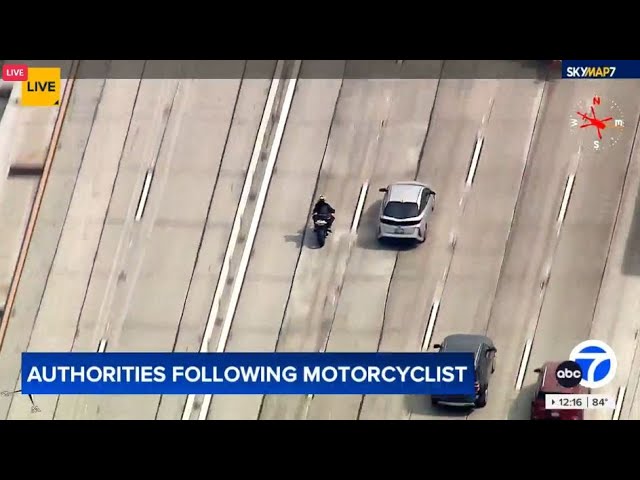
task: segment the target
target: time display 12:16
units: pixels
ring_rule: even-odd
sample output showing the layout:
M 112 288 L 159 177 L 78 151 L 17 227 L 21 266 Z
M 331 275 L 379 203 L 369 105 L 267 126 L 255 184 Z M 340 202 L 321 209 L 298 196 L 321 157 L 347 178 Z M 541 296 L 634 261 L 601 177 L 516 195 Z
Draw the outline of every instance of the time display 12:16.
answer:
M 545 400 L 545 408 L 549 410 L 559 410 L 566 409 L 571 410 L 588 409 L 615 408 L 615 400 L 607 395 L 599 395 L 591 394 L 585 395 L 563 394 L 547 394 Z

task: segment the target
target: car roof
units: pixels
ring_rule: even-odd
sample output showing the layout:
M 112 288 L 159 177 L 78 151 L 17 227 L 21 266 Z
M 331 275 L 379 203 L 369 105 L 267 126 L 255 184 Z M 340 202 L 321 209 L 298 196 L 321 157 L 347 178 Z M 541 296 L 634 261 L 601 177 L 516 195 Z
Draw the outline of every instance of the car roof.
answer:
M 540 374 L 542 378 L 540 386 L 540 391 L 547 393 L 570 394 L 581 394 L 586 392 L 585 388 L 579 385 L 574 387 L 568 388 L 561 386 L 557 381 L 555 373 L 561 362 L 546 362 L 541 368 L 541 372 Z
M 481 347 L 484 343 L 493 347 L 493 343 L 487 336 L 472 334 L 455 334 L 446 337 L 443 341 L 441 352 L 454 353 L 474 353 L 474 365 L 478 365 L 479 356 L 481 351 Z
M 441 352 L 454 353 L 473 353 L 475 356 L 475 360 L 476 364 L 483 344 L 493 346 L 493 342 L 487 337 L 482 335 L 466 334 L 456 334 L 445 337 L 447 338 L 443 339 Z
M 443 350 L 450 352 L 475 352 L 483 343 L 493 347 L 493 342 L 487 337 L 483 335 L 471 334 L 454 334 L 446 337 L 442 343 L 443 345 Z
M 404 182 L 399 182 L 389 185 L 388 190 L 389 195 L 388 200 L 389 202 L 412 203 L 419 203 L 422 190 L 428 187 L 422 183 L 411 181 L 406 181 Z

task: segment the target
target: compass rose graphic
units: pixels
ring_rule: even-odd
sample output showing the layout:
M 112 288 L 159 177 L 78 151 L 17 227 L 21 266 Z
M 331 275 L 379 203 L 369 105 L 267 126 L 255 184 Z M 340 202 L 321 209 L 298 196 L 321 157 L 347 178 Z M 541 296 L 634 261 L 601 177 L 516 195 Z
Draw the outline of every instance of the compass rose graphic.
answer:
M 616 144 L 622 135 L 624 130 L 624 116 L 620 108 L 616 102 L 611 100 L 605 102 L 600 96 L 596 95 L 589 101 L 580 101 L 570 119 L 570 127 L 573 132 L 582 132 L 581 134 L 588 135 L 591 141 L 591 145 L 594 151 L 602 151 Z

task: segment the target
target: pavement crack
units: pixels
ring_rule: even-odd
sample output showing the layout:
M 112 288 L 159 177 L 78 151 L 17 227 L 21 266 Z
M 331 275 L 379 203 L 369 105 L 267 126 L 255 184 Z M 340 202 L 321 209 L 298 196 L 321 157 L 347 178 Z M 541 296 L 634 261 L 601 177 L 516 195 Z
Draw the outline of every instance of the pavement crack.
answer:
M 382 320 L 379 331 L 380 331 L 377 344 L 376 351 L 379 352 L 384 336 L 387 318 L 388 304 L 392 289 L 398 263 L 400 251 L 396 251 L 394 257 L 394 262 L 392 271 L 389 279 L 385 296 L 382 316 Z M 417 180 L 421 168 L 423 156 L 433 117 L 436 106 L 437 97 L 440 85 L 440 77 L 436 85 L 434 96 L 421 147 L 417 159 L 413 179 Z M 356 419 L 360 419 L 364 403 L 365 395 L 362 395 L 360 401 Z M 441 63 L 441 72 L 445 62 Z
M 72 352 L 79 334 L 80 322 L 83 314 L 96 265 L 98 256 L 103 239 L 108 219 L 108 214 L 113 202 L 115 190 L 119 176 L 124 169 L 122 167 L 122 160 L 125 154 L 125 147 L 130 136 L 135 133 L 131 129 L 135 110 L 138 100 L 142 84 L 142 77 L 147 64 L 145 59 L 138 81 L 138 85 L 136 89 L 136 93 L 134 97 L 126 133 L 124 137 L 116 171 L 112 185 L 109 200 L 106 209 L 106 213 L 103 220 L 101 229 L 88 277 L 88 281 L 82 297 L 82 300 L 76 324 L 76 329 L 70 350 Z M 60 396 L 57 396 L 54 410 L 54 418 L 58 408 Z
M 175 352 L 187 305 L 190 296 L 193 283 L 205 238 L 209 224 L 209 218 L 212 211 L 213 203 L 221 175 L 224 159 L 237 110 L 238 105 L 244 83 L 246 70 L 248 61 L 245 61 L 241 79 L 239 83 L 233 107 L 231 112 L 229 126 L 226 133 L 225 140 L 220 156 L 220 163 L 218 168 L 209 200 L 198 244 L 196 248 L 196 253 L 185 295 L 181 310 L 171 351 Z M 160 409 L 164 396 L 161 394 L 156 410 L 155 419 L 158 419 Z M 222 268 L 222 263 L 218 274 L 219 276 Z
M 94 109 L 91 123 L 85 143 L 82 149 L 82 155 L 78 169 L 74 179 L 70 197 L 66 207 L 60 231 L 56 240 L 56 244 L 51 263 L 48 269 L 42 293 L 39 299 L 37 309 L 34 318 L 34 325 L 29 334 L 29 339 L 27 343 L 27 351 L 32 338 L 33 333 L 42 307 L 42 303 L 45 296 L 54 267 L 56 258 L 59 250 L 63 232 L 68 219 L 68 215 L 72 205 L 76 188 L 78 183 L 84 160 L 93 130 L 99 109 L 98 107 L 103 95 L 106 82 L 104 79 L 101 87 L 97 102 Z M 52 419 L 54 418 L 60 396 L 57 396 L 52 415 Z M 78 331 L 79 317 L 76 326 L 76 332 Z M 7 411 L 10 413 L 11 403 Z M 59 135 L 62 136 L 62 127 Z M 10 402 L 13 403 L 13 396 Z
M 627 187 L 627 181 L 636 144 L 637 137 L 640 126 L 640 117 L 636 122 L 636 127 L 626 164 L 624 176 L 622 183 L 623 187 L 618 198 L 617 206 L 613 224 L 609 238 L 605 259 L 599 280 L 598 289 L 596 296 L 596 300 L 593 307 L 590 335 L 593 333 L 594 324 L 596 315 L 597 307 L 599 303 L 605 276 L 617 228 L 618 228 L 618 223 Z
M 501 281 L 505 278 L 504 273 L 513 238 L 514 227 L 518 217 L 518 212 L 519 208 L 522 204 L 522 200 L 529 174 L 531 170 L 533 151 L 536 135 L 539 131 L 539 122 L 544 104 L 546 89 L 546 82 L 542 87 L 542 91 L 535 117 L 523 168 L 515 204 L 511 214 L 508 233 L 505 242 L 503 253 L 501 257 L 499 274 L 494 289 L 486 325 L 484 331 L 487 335 L 490 326 L 498 293 L 500 289 Z M 549 276 L 545 276 L 540 285 L 540 290 L 543 291 L 548 283 Z

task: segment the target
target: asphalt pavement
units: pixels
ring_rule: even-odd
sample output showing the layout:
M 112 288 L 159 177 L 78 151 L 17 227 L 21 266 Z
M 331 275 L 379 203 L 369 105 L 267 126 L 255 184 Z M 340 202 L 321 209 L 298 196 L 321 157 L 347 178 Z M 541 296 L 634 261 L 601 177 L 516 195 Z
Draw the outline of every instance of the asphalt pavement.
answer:
M 468 414 L 432 408 L 429 399 L 397 396 L 218 396 L 190 399 L 189 419 L 527 419 L 535 368 L 549 360 L 564 360 L 577 342 L 594 337 L 608 342 L 618 354 L 620 372 L 606 393 L 627 392 L 620 418 L 640 418 L 637 387 L 640 269 L 636 202 L 640 179 L 640 154 L 633 150 L 640 109 L 640 81 L 505 80 L 308 78 L 302 61 L 300 79 L 77 80 L 0 359 L 0 390 L 19 389 L 20 351 L 198 351 L 203 347 L 211 351 L 428 351 L 449 333 L 489 334 L 499 350 L 487 407 Z M 185 396 L 108 397 L 72 396 L 36 398 L 40 413 L 32 413 L 28 398 L 0 396 L 0 418 L 77 419 L 179 419 L 185 414 Z M 402 179 L 427 182 L 436 193 L 436 209 L 425 244 L 410 247 L 382 246 L 375 239 L 381 187 Z M 590 100 L 595 94 L 619 104 L 626 118 L 620 141 L 602 152 L 593 151 L 591 129 L 570 133 L 569 118 L 580 100 Z M 338 211 L 333 231 L 324 249 L 316 248 L 309 221 L 312 202 L 323 193 Z M 16 250 L 30 190 L 24 185 L 1 205 L 12 236 L 5 238 L 8 253 Z M 45 139 L 50 117 L 35 122 L 24 109 L 15 116 L 24 137 Z M 19 148 L 45 150 L 47 142 Z M 10 254 L 1 273 L 9 278 Z M 5 182 L 2 193 L 21 184 Z

